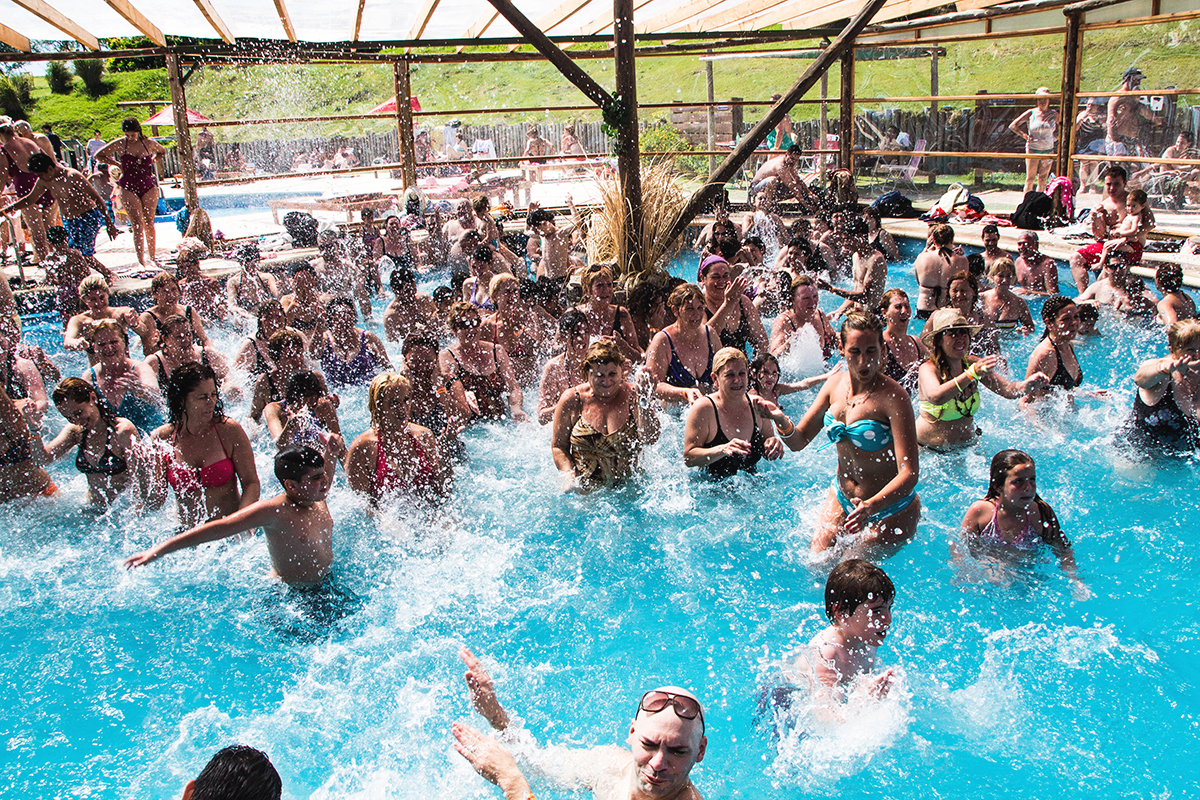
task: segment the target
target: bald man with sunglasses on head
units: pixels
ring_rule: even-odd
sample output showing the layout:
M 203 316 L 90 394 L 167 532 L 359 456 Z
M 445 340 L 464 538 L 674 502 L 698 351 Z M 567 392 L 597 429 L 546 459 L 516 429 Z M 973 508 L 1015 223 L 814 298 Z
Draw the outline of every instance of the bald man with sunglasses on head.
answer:
M 688 776 L 693 766 L 703 759 L 707 743 L 702 705 L 690 691 L 670 686 L 648 691 L 641 698 L 630 726 L 626 748 L 608 745 L 590 749 L 540 748 L 526 731 L 512 724 L 496 696 L 494 682 L 478 658 L 465 647 L 460 654 L 467 666 L 466 678 L 474 708 L 500 733 L 496 739 L 489 738 L 462 722 L 452 725 L 456 748 L 482 776 L 501 787 L 507 800 L 528 800 L 534 796 L 506 745 L 516 751 L 531 769 L 562 789 L 589 789 L 596 800 L 703 800 Z

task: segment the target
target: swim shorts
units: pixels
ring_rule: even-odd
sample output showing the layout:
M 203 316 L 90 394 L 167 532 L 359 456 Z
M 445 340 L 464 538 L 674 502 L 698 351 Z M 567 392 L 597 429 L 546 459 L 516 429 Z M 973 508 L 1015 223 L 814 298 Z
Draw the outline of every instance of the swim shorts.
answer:
M 63 226 L 67 233 L 68 245 L 78 250 L 85 256 L 91 256 L 95 254 L 95 240 L 99 231 L 105 224 L 105 217 L 98 208 L 94 208 L 81 216 L 69 219 L 63 218 Z
M 1103 241 L 1097 241 L 1077 251 L 1087 266 L 1095 266 L 1099 264 L 1104 245 Z M 1143 246 L 1138 242 L 1130 242 L 1127 246 L 1127 263 L 1131 266 L 1142 263 Z

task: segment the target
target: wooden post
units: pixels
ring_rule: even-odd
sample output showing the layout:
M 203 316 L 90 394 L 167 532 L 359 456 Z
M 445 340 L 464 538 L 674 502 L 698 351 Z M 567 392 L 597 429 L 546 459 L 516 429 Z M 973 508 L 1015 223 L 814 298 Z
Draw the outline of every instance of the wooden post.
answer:
M 166 54 L 166 59 L 175 125 L 176 141 L 176 149 L 183 186 L 185 203 L 190 212 L 194 213 L 199 208 L 199 204 L 194 165 L 192 140 L 187 118 L 187 108 L 185 92 L 180 76 L 177 55 L 172 52 Z
M 828 72 L 821 74 L 820 84 L 821 88 L 821 99 L 819 123 L 819 141 L 813 149 L 824 150 L 828 139 L 828 107 L 827 103 L 828 89 Z M 826 185 L 826 154 L 820 153 L 818 157 L 818 163 L 819 181 L 822 186 Z
M 707 149 L 711 152 L 715 151 L 716 131 L 716 112 L 715 107 L 714 70 L 713 62 L 710 60 L 706 62 L 706 70 L 707 98 L 709 104 L 707 110 Z M 716 158 L 711 154 L 708 158 L 710 172 L 716 168 Z M 734 131 L 734 139 L 736 142 L 736 131 Z
M 647 265 L 643 264 L 642 241 L 643 225 L 637 102 L 636 66 L 634 49 L 633 0 L 614 0 L 614 49 L 616 94 L 627 113 L 619 129 L 618 138 L 618 172 L 625 203 L 625 235 L 627 263 L 616 265 L 624 274 L 641 272 Z
M 931 150 L 941 150 L 941 125 L 939 104 L 937 100 L 932 100 L 930 106 L 930 116 L 932 124 L 931 136 L 932 142 Z M 931 88 L 930 97 L 937 97 L 939 93 L 938 53 L 936 49 L 931 51 L 930 83 Z
M 849 47 L 841 56 L 841 85 L 839 133 L 839 167 L 854 172 L 853 156 L 854 128 L 854 71 L 855 63 L 853 47 Z
M 401 179 L 406 190 L 417 184 L 415 150 L 411 102 L 411 87 L 408 60 L 399 59 L 393 62 L 394 83 L 396 94 L 396 116 L 399 154 L 401 163 Z
M 1077 96 L 1080 80 L 1079 64 L 1082 48 L 1082 40 L 1080 27 L 1082 12 L 1066 13 L 1066 24 L 1060 106 L 1059 145 L 1056 174 L 1060 176 L 1071 176 L 1073 172 L 1071 156 L 1075 147 L 1075 127 L 1074 122 L 1077 115 Z
M 731 153 L 708 178 L 704 185 L 693 194 L 663 238 L 671 242 L 682 233 L 705 205 L 742 166 L 753 154 L 769 133 L 805 94 L 846 50 L 851 47 L 855 38 L 884 4 L 886 0 L 867 0 L 866 4 L 833 41 L 808 67 L 793 86 L 770 108 L 765 116 L 756 123 Z

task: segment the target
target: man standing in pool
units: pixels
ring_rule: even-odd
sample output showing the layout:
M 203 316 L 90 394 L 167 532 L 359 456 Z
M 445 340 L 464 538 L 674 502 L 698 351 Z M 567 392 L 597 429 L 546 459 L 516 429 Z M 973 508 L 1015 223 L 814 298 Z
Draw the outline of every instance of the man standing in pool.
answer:
M 509 717 L 497 699 L 493 681 L 477 657 L 465 647 L 460 653 L 467 666 L 466 678 L 474 707 L 500 734 L 501 741 L 520 745 L 519 752 L 535 770 L 563 788 L 587 788 L 596 800 L 703 800 L 688 776 L 693 766 L 704 758 L 706 746 L 703 711 L 696 696 L 679 687 L 662 687 L 644 693 L 629 729 L 628 749 L 610 745 L 578 751 L 557 746 L 543 750 L 534 746 L 527 732 L 510 725 Z M 463 723 L 453 724 L 457 749 L 487 778 L 508 791 L 524 782 L 511 759 L 490 757 L 504 754 L 498 746 L 483 747 L 478 732 Z M 493 778 L 492 767 L 502 766 L 502 774 Z

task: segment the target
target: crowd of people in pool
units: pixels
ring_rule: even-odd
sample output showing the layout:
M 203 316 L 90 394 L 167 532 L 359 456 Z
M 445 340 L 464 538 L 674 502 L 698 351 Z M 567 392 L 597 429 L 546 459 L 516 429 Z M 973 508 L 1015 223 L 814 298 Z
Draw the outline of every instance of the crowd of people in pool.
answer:
M 1070 260 L 1077 298 L 1059 295 L 1057 266 L 1039 251 L 1036 233 L 1022 233 L 1015 257 L 1000 249 L 997 228 L 984 226 L 981 252 L 966 256 L 950 226 L 935 224 L 914 263 L 917 298 L 888 283 L 898 250 L 873 210 L 835 204 L 786 225 L 760 192 L 741 224 L 722 205 L 696 243 L 701 254 L 695 282 L 659 274 L 626 281 L 618 264 L 586 263 L 587 217 L 532 208 L 520 233 L 503 229 L 484 201 L 460 201 L 449 219 L 415 201 L 357 234 L 325 233 L 318 256 L 268 273 L 254 244 L 233 254 L 241 269 L 223 284 L 199 272 L 206 245 L 189 237 L 178 250 L 176 270 L 155 275 L 146 311 L 112 305 L 105 271 L 79 244 L 99 227 L 45 230 L 63 325 L 63 349 L 87 354 L 82 374 L 63 378 L 56 360 L 25 339 L 10 289 L 0 283 L 0 437 L 0 501 L 59 493 L 45 465 L 72 453 L 94 504 L 105 508 L 130 494 L 133 507 L 158 510 L 175 494 L 180 531 L 126 560 L 134 568 L 181 549 L 262 528 L 275 575 L 292 586 L 320 585 L 334 564 L 333 521 L 325 502 L 339 464 L 351 490 L 378 504 L 396 496 L 433 514 L 453 490 L 453 468 L 468 457 L 461 433 L 489 419 L 549 426 L 551 457 L 567 490 L 588 491 L 637 478 L 641 451 L 659 438 L 663 413 L 683 415 L 682 463 L 719 481 L 806 448 L 823 434 L 838 463 L 812 539 L 813 552 L 833 551 L 842 562 L 830 575 L 825 601 L 831 624 L 788 669 L 837 698 L 853 684 L 876 697 L 887 692 L 888 673 L 869 674 L 890 622 L 891 581 L 867 561 L 913 537 L 921 516 L 920 462 L 976 442 L 984 389 L 1036 410 L 1055 394 L 1083 392 L 1084 376 L 1073 342 L 1096 333 L 1101 308 L 1117 323 L 1159 326 L 1169 351 L 1138 366 L 1127 439 L 1147 453 L 1192 451 L 1200 428 L 1200 323 L 1177 264 L 1158 267 L 1155 296 L 1130 273 L 1155 222 L 1144 193 L 1126 190 L 1123 169 L 1111 167 L 1093 222 L 1096 240 Z M 687 691 L 666 686 L 643 695 L 630 732 L 630 749 L 560 768 L 559 775 L 597 790 L 634 778 L 647 797 L 696 794 L 686 775 L 705 747 L 701 703 Z M 1037 490 L 1034 460 L 1019 450 L 994 454 L 987 493 L 964 512 L 961 551 L 1023 555 L 1047 547 L 1083 597 L 1070 540 Z M 111 221 L 79 174 L 15 145 L 11 126 L 0 122 L 9 175 L 34 175 L 12 206 L 27 208 L 49 193 L 61 206 L 65 223 L 85 214 Z M 455 727 L 461 751 L 514 798 L 529 790 L 506 749 L 465 726 Z M 497 730 L 509 727 L 485 669 L 465 651 L 475 706 Z M 342 431 L 338 392 L 364 386 L 371 420 L 365 431 Z M 1041 335 L 1019 379 L 1003 351 L 1013 336 Z M 254 450 L 271 449 L 282 494 L 264 499 Z M 224 411 L 223 398 L 249 400 L 248 417 L 267 429 L 256 439 Z M 109 151 L 121 164 L 144 156 L 139 132 L 132 130 Z M 780 409 L 780 397 L 813 388 L 816 397 L 797 420 Z M 376 334 L 362 324 L 385 283 L 392 293 Z M 423 294 L 417 276 L 437 267 L 448 272 L 450 284 Z M 51 401 L 67 424 L 48 441 L 40 432 Z M 786 383 L 781 366 L 796 358 L 823 366 Z M 214 347 L 213 328 L 246 332 L 232 351 Z M 844 300 L 830 315 L 819 308 L 822 291 Z M 1041 295 L 1040 326 L 1025 299 Z

